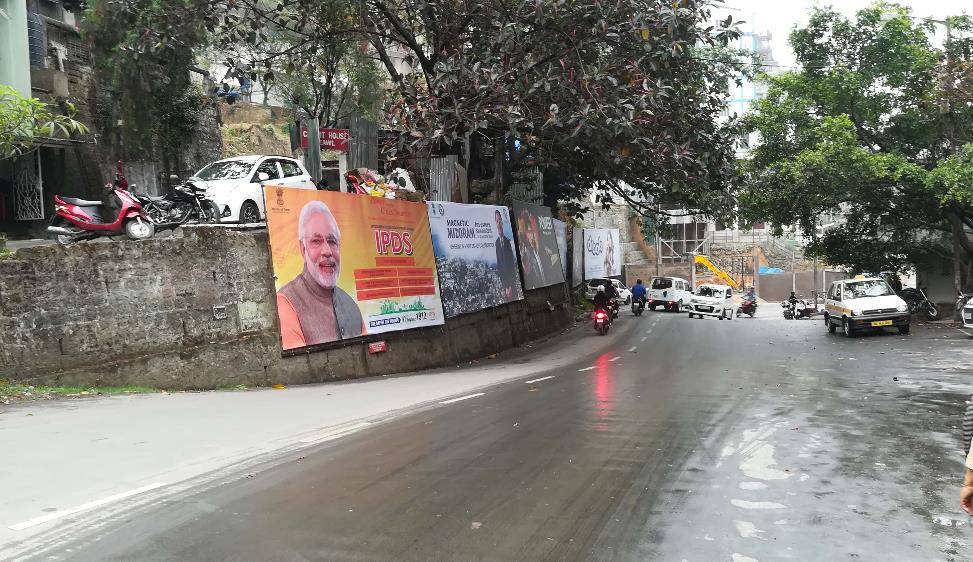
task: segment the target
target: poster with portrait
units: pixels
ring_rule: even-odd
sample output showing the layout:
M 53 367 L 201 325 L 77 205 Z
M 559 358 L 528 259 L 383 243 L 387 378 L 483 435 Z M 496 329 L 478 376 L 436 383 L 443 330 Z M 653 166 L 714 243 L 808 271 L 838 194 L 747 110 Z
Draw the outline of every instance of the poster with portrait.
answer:
M 584 265 L 585 279 L 613 277 L 621 275 L 622 257 L 620 241 L 620 233 L 618 229 L 597 229 L 585 228 L 584 233 Z
M 289 350 L 372 334 L 443 324 L 444 314 L 439 292 L 438 279 L 425 204 L 353 194 L 272 186 L 266 186 L 264 190 L 271 257 L 276 281 L 277 301 L 283 350 Z
M 559 255 L 561 263 L 563 280 L 568 278 L 568 270 L 567 251 L 568 247 L 567 232 L 567 223 L 558 219 L 553 219 L 554 228 L 559 251 Z
M 518 248 L 525 289 L 534 289 L 564 282 L 564 278 L 553 219 L 549 208 L 537 205 L 514 201 L 513 206 Z
M 584 228 L 574 228 L 572 231 L 572 288 L 582 284 L 584 277 L 583 265 L 584 261 Z
M 439 202 L 428 202 L 428 208 L 430 225 L 443 305 L 447 318 L 523 299 L 523 293 L 518 272 L 518 263 L 509 211 L 506 207 Z

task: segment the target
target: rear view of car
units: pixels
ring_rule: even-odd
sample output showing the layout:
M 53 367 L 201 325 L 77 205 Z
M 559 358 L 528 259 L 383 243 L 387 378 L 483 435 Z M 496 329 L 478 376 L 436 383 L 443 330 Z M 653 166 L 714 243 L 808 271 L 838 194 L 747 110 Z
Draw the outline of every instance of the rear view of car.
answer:
M 666 310 L 675 311 L 681 311 L 688 302 L 691 297 L 689 282 L 684 279 L 673 277 L 654 277 L 651 282 L 648 293 L 648 305 L 651 311 L 660 306 Z

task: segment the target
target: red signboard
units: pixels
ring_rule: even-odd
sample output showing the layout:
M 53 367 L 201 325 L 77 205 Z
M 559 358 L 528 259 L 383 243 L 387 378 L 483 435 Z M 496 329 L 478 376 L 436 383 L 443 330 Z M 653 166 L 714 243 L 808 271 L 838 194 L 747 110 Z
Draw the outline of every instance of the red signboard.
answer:
M 368 347 L 369 353 L 372 354 L 379 353 L 387 351 L 387 343 L 384 341 L 377 342 L 369 343 Z
M 348 149 L 348 142 L 350 139 L 350 133 L 348 129 L 320 128 L 321 142 L 321 149 L 335 150 L 345 153 Z M 302 148 L 307 148 L 308 131 L 306 127 L 302 127 L 301 132 L 301 144 Z

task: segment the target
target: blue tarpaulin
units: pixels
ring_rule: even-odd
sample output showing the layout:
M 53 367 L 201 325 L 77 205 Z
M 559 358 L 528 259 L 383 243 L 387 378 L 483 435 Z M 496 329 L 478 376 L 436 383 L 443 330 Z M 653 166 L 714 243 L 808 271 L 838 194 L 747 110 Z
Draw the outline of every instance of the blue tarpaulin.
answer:
M 779 274 L 784 273 L 783 269 L 771 267 L 763 266 L 759 268 L 759 274 Z

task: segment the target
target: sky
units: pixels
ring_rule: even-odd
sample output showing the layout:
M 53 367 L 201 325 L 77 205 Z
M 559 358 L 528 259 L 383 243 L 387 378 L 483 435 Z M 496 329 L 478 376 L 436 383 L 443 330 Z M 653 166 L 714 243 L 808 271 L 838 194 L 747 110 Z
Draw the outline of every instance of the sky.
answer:
M 872 0 L 725 0 L 724 7 L 714 11 L 733 15 L 734 19 L 741 19 L 747 22 L 745 29 L 749 30 L 751 22 L 756 33 L 772 32 L 773 37 L 771 43 L 774 56 L 780 65 L 785 67 L 794 65 L 794 56 L 787 42 L 788 35 L 795 25 L 806 23 L 809 11 L 814 5 L 831 5 L 848 15 L 852 15 L 858 10 L 871 4 Z M 973 0 L 898 0 L 898 3 L 911 7 L 913 16 L 941 19 L 948 15 L 958 15 L 964 12 L 973 16 Z

